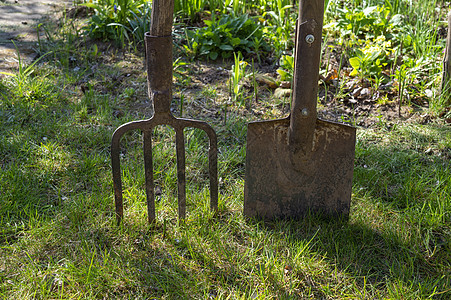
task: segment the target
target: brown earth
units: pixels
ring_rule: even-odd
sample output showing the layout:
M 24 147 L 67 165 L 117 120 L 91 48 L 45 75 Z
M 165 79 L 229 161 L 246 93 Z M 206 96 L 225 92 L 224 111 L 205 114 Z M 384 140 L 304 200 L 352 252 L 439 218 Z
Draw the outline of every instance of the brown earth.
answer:
M 18 57 L 16 47 L 19 51 L 21 59 L 28 63 L 36 58 L 36 49 L 38 49 L 38 37 L 43 39 L 44 33 L 39 24 L 46 19 L 54 18 L 56 13 L 61 11 L 62 7 L 68 7 L 72 5 L 73 1 L 67 0 L 46 0 L 42 1 L 34 0 L 0 0 L 0 72 L 10 72 L 18 67 Z
M 289 100 L 289 85 L 282 83 L 284 90 L 278 98 L 278 86 L 258 79 L 257 98 L 250 75 L 244 82 L 242 89 L 246 104 L 240 106 L 232 103 L 228 82 L 232 62 L 203 62 L 197 60 L 188 66 L 182 67 L 175 72 L 174 99 L 174 114 L 180 113 L 180 102 L 184 99 L 183 116 L 215 120 L 219 123 L 232 114 L 238 114 L 250 120 L 265 119 L 288 116 L 290 107 Z M 343 88 L 338 88 L 339 83 L 335 77 L 330 74 L 336 67 L 332 58 L 330 73 L 321 75 L 318 112 L 319 117 L 329 120 L 365 127 L 383 123 L 386 127 L 393 123 L 411 122 L 423 124 L 433 122 L 451 122 L 451 119 L 443 119 L 430 113 L 426 99 L 418 98 L 411 99 L 411 105 L 403 105 L 399 112 L 398 99 L 395 90 L 396 83 L 390 83 L 375 90 L 368 84 L 345 75 L 340 79 L 345 83 Z M 37 57 L 38 41 L 45 38 L 43 30 L 38 25 L 42 22 L 58 18 L 57 13 L 63 11 L 63 7 L 71 7 L 73 2 L 68 0 L 47 1 L 27 0 L 0 0 L 0 72 L 8 72 L 18 67 L 15 44 L 19 50 L 22 59 L 29 62 Z M 113 91 L 108 90 L 106 84 L 98 83 L 93 87 L 102 93 L 112 92 L 121 94 L 128 86 L 137 91 L 126 100 L 128 108 L 136 111 L 136 115 L 152 115 L 151 106 L 147 97 L 143 58 L 141 53 L 116 55 L 118 51 L 107 44 L 96 41 L 89 41 L 98 45 L 102 56 L 93 67 L 92 76 L 87 76 L 79 83 L 82 90 L 92 79 L 100 63 L 122 65 L 110 78 L 105 78 L 106 82 L 114 82 Z M 257 73 L 277 81 L 277 66 L 267 63 L 256 67 Z M 67 10 L 69 17 L 80 17 L 71 14 L 72 10 Z M 379 100 L 384 97 L 384 101 Z

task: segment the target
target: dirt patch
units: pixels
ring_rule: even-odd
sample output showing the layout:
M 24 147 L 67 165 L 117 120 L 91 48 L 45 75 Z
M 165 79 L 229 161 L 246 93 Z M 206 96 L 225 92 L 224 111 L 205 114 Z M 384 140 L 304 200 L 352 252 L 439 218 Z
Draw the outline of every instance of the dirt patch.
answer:
M 174 74 L 173 111 L 175 115 L 219 122 L 223 122 L 232 114 L 238 115 L 248 120 L 272 119 L 288 116 L 290 111 L 290 86 L 282 83 L 284 90 L 278 97 L 276 91 L 277 85 L 260 81 L 256 85 L 251 74 L 242 83 L 243 99 L 242 103 L 235 103 L 230 91 L 229 79 L 231 75 L 232 61 L 222 61 L 216 62 L 195 60 L 186 65 L 181 64 L 176 67 Z M 396 91 L 396 82 L 389 82 L 374 89 L 368 82 L 363 82 L 346 75 L 346 70 L 349 66 L 344 65 L 339 68 L 338 63 L 341 59 L 339 53 L 331 53 L 322 55 L 328 60 L 329 70 L 320 76 L 318 116 L 326 120 L 367 127 L 380 123 L 413 122 L 423 124 L 436 121 L 437 117 L 429 113 L 427 100 L 420 97 L 407 98 L 412 105 L 404 105 L 399 109 Z M 120 106 L 115 113 L 119 117 L 124 115 L 123 111 L 130 110 L 138 117 L 148 117 L 152 115 L 152 106 L 148 100 L 143 48 L 135 54 L 116 48 L 110 43 L 88 40 L 89 45 L 79 45 L 88 48 L 95 43 L 100 55 L 78 83 L 80 95 L 90 89 L 105 94 L 109 93 L 119 98 Z M 0 11 L 0 24 L 7 24 L 0 31 L 0 71 L 7 72 L 17 67 L 17 54 L 13 41 L 19 49 L 22 59 L 30 61 L 37 57 L 36 51 L 38 38 L 43 36 L 43 32 L 35 27 L 45 18 L 57 19 L 62 6 L 72 6 L 72 1 L 63 0 L 55 1 L 17 0 L 1 0 Z M 277 65 L 268 63 L 255 64 L 255 71 L 278 82 Z M 78 9 L 71 7 L 65 10 L 67 16 L 71 18 L 84 18 L 91 13 L 84 8 Z M 337 69 L 345 70 L 340 79 L 332 72 Z M 180 53 L 173 57 L 187 61 Z M 451 122 L 446 116 L 443 122 Z M 102 72 L 101 79 L 95 74 Z M 73 68 L 78 68 L 75 61 Z M 446 111 L 443 116 L 450 115 Z
M 274 96 L 276 89 L 262 82 L 258 82 L 256 91 L 251 76 L 244 80 L 242 90 L 245 99 L 244 103 L 235 103 L 230 92 L 229 80 L 231 73 L 232 61 L 211 62 L 207 61 L 196 61 L 182 67 L 177 67 L 174 76 L 172 111 L 176 116 L 204 120 L 208 122 L 219 124 L 223 123 L 232 116 L 239 117 L 250 121 L 255 120 L 282 118 L 288 116 L 290 111 L 290 93 L 280 98 Z M 396 94 L 388 90 L 356 94 L 351 92 L 362 89 L 357 86 L 345 89 L 345 95 L 337 95 L 337 90 L 333 88 L 333 83 L 325 84 L 324 79 L 320 80 L 318 111 L 318 117 L 327 120 L 362 127 L 369 127 L 379 124 L 390 126 L 395 123 L 404 122 L 424 124 L 436 122 L 446 123 L 448 119 L 432 115 L 429 110 L 426 101 L 401 106 L 400 113 Z M 90 85 L 99 93 L 109 93 L 119 98 L 119 106 L 116 112 L 117 116 L 123 116 L 125 111 L 129 111 L 138 118 L 147 118 L 153 115 L 152 105 L 147 95 L 147 84 L 143 53 L 134 53 L 122 52 L 108 44 L 96 42 L 102 54 L 101 58 L 93 68 L 93 72 L 88 73 L 79 83 L 81 89 Z M 256 72 L 272 77 L 277 82 L 277 66 L 273 65 L 256 66 Z M 103 71 L 103 81 L 99 81 L 95 74 Z M 104 64 L 110 66 L 110 70 L 107 74 L 102 70 Z M 386 102 L 381 102 L 380 97 L 386 97 Z M 133 93 L 127 93 L 126 89 L 131 89 Z M 345 80 L 353 81 L 353 77 Z M 177 53 L 174 58 L 180 57 Z
M 245 117 L 251 119 L 284 117 L 289 115 L 291 94 L 286 92 L 285 97 L 279 98 L 275 97 L 275 89 L 264 83 L 258 83 L 256 99 L 254 88 L 250 78 L 245 80 L 243 86 L 246 102 L 244 108 L 232 103 L 228 81 L 230 77 L 231 62 L 214 63 L 208 62 L 197 62 L 192 65 L 189 73 L 190 83 L 184 86 L 180 84 L 177 88 L 177 82 L 183 80 L 176 77 L 176 85 L 175 102 L 179 101 L 182 94 L 189 99 L 186 103 L 193 103 L 198 107 L 210 107 L 214 106 L 217 111 L 216 116 L 220 119 L 225 106 L 230 111 L 241 114 Z M 385 123 L 408 122 L 424 124 L 432 122 L 438 117 L 429 113 L 427 101 L 414 102 L 410 105 L 403 104 L 399 110 L 398 99 L 393 91 L 369 91 L 357 95 L 356 90 L 360 92 L 364 89 L 356 85 L 344 90 L 345 94 L 337 98 L 337 92 L 332 83 L 325 85 L 324 80 L 320 80 L 318 115 L 322 119 L 364 127 L 369 127 L 379 123 Z M 274 81 L 278 81 L 276 72 L 277 66 L 265 66 L 257 66 L 257 72 L 266 76 L 273 76 Z M 184 113 L 193 114 L 199 114 L 188 109 Z M 385 96 L 385 101 L 379 100 Z M 174 109 L 178 111 L 177 104 Z M 346 80 L 352 81 L 353 77 Z
M 26 63 L 29 63 L 37 57 L 36 53 L 38 38 L 44 35 L 43 29 L 37 25 L 46 19 L 52 18 L 56 18 L 56 13 L 61 11 L 61 7 L 72 5 L 73 2 L 68 0 L 45 1 L 29 0 L 1 0 L 0 7 L 0 72 L 10 72 L 18 67 L 18 58 L 16 46 L 20 54 L 20 58 Z

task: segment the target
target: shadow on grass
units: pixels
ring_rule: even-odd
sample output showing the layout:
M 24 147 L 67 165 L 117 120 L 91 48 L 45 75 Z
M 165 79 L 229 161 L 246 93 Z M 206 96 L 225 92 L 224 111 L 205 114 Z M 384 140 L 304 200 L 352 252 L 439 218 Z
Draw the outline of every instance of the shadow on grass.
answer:
M 408 138 L 423 141 L 414 144 L 393 142 L 383 146 L 363 142 L 358 146 L 354 184 L 355 196 L 350 220 L 326 221 L 311 215 L 301 220 L 266 222 L 252 221 L 247 224 L 263 236 L 276 235 L 278 240 L 287 250 L 289 245 L 308 244 L 305 256 L 316 256 L 317 261 L 325 261 L 321 267 L 330 275 L 308 278 L 308 268 L 301 267 L 285 250 L 274 250 L 281 263 L 280 270 L 264 271 L 256 261 L 238 262 L 236 243 L 243 248 L 250 247 L 246 241 L 253 238 L 238 229 L 234 229 L 220 247 L 209 245 L 210 233 L 198 233 L 205 242 L 204 248 L 199 242 L 171 243 L 173 247 L 189 253 L 184 259 L 191 262 L 195 261 L 199 269 L 206 272 L 212 287 L 206 289 L 213 293 L 219 287 L 233 289 L 249 297 L 253 296 L 252 289 L 257 289 L 250 278 L 260 272 L 264 272 L 264 282 L 272 292 L 283 298 L 293 297 L 293 286 L 288 287 L 276 273 L 286 273 L 286 280 L 297 279 L 297 289 L 309 290 L 315 298 L 332 296 L 326 287 L 330 284 L 343 288 L 344 294 L 356 294 L 358 290 L 362 295 L 388 297 L 406 297 L 417 298 L 434 297 L 446 299 L 450 296 L 450 278 L 446 275 L 450 272 L 449 213 L 450 160 L 442 154 L 449 152 L 449 142 L 442 138 L 450 133 L 448 128 L 429 126 L 427 130 L 434 131 L 429 135 L 411 132 Z M 196 276 L 184 262 L 178 262 L 173 270 L 182 270 L 181 276 Z M 230 227 L 230 219 L 217 220 L 217 229 Z M 424 214 L 433 214 L 434 208 L 444 205 L 443 214 L 426 216 Z M 431 144 L 437 144 L 437 157 L 426 150 Z M 216 260 L 208 256 L 208 251 L 216 252 Z M 430 187 L 439 180 L 439 188 Z M 428 203 L 431 212 L 424 208 L 424 203 Z M 170 287 L 177 290 L 177 284 L 172 285 L 169 280 Z M 340 274 L 333 278 L 335 268 Z M 398 190 L 392 191 L 389 186 L 396 186 Z M 235 236 L 240 236 L 237 242 L 232 241 Z M 431 228 L 436 234 L 430 235 Z M 413 187 L 414 182 L 419 186 Z M 351 284 L 351 288 L 344 286 Z
M 79 102 L 69 99 L 62 95 L 49 99 L 48 91 L 38 83 L 25 88 L 24 93 L 18 95 L 13 86 L 2 84 L 0 88 L 0 161 L 0 211 L 1 217 L 0 245 L 4 245 L 15 241 L 22 231 L 36 226 L 58 214 L 67 202 L 81 194 L 97 193 L 111 182 L 109 148 L 114 125 L 124 122 L 113 117 L 115 103 L 105 96 L 89 93 L 81 97 Z M 41 76 L 31 78 L 41 80 Z
M 216 220 L 195 221 L 181 228 L 171 224 L 171 229 L 158 228 L 151 232 L 134 231 L 133 226 L 116 227 L 108 220 L 114 220 L 109 161 L 109 146 L 112 130 L 123 122 L 111 120 L 112 108 L 106 102 L 86 101 L 76 105 L 61 102 L 50 106 L 41 99 L 43 104 L 38 110 L 20 111 L 13 109 L 0 111 L 1 120 L 5 127 L 0 129 L 1 207 L 3 229 L 0 240 L 0 246 L 15 242 L 20 232 L 32 226 L 49 226 L 49 236 L 54 235 L 54 240 L 49 242 L 47 237 L 35 237 L 38 249 L 34 254 L 43 264 L 43 269 L 56 262 L 68 260 L 74 287 L 82 286 L 86 293 L 91 289 L 100 296 L 115 295 L 171 296 L 183 299 L 214 296 L 231 290 L 251 298 L 260 290 L 285 298 L 296 297 L 292 290 L 307 291 L 316 298 L 331 296 L 326 287 L 330 284 L 354 296 L 358 289 L 370 293 L 377 289 L 385 297 L 392 285 L 402 284 L 419 293 L 419 297 L 434 294 L 434 288 L 444 296 L 449 295 L 449 280 L 445 271 L 449 269 L 449 245 L 438 240 L 449 238 L 449 203 L 450 169 L 449 158 L 434 156 L 440 153 L 449 153 L 450 142 L 439 141 L 449 136 L 449 129 L 429 126 L 433 135 L 415 131 L 403 136 L 414 149 L 405 148 L 401 143 L 383 146 L 366 141 L 359 142 L 357 149 L 354 188 L 355 197 L 350 222 L 328 222 L 309 216 L 302 220 L 246 223 L 236 219 L 242 210 L 222 216 Z M 433 241 L 434 257 L 428 257 L 427 247 L 418 242 L 426 230 L 419 227 L 420 235 L 416 232 L 414 218 L 423 218 L 422 203 L 430 203 L 434 209 L 443 204 L 443 216 L 426 218 L 435 225 L 429 227 L 439 232 L 437 240 Z M 221 132 L 229 148 L 243 147 L 245 126 L 240 125 Z M 234 180 L 241 180 L 244 160 L 240 152 L 222 166 L 226 173 L 233 174 Z M 307 246 L 297 259 L 289 251 L 299 251 L 299 245 Z M 433 202 L 432 195 L 448 198 L 447 202 Z M 8 99 L 13 93 L 2 85 L 0 90 Z M 404 234 L 397 231 L 398 220 L 405 224 Z M 389 219 L 390 215 L 405 214 L 411 218 Z M 439 148 L 427 152 L 429 145 L 440 144 Z M 53 225 L 49 220 L 57 216 L 63 218 Z M 334 268 L 340 272 L 339 277 L 334 277 Z M 327 275 L 317 274 L 315 267 Z M 19 224 L 19 230 L 14 229 L 14 223 Z M 102 110 L 106 116 L 98 116 Z
M 22 210 L 26 202 L 31 204 L 28 213 L 12 218 L 12 213 L 1 221 L 30 221 L 28 214 L 35 213 L 45 218 L 62 216 L 62 220 L 52 225 L 51 234 L 57 237 L 50 245 L 44 236 L 38 243 L 43 247 L 33 255 L 43 262 L 72 261 L 77 277 L 74 281 L 87 292 L 90 288 L 97 296 L 114 295 L 170 296 L 184 298 L 208 297 L 233 291 L 247 297 L 264 293 L 275 294 L 282 298 L 297 297 L 293 290 L 306 291 L 315 298 L 327 297 L 339 293 L 327 291 L 327 286 L 344 289 L 344 293 L 354 295 L 358 289 L 363 293 L 396 296 L 394 289 L 401 286 L 411 290 L 411 297 L 425 297 L 437 293 L 445 299 L 449 294 L 449 244 L 436 242 L 434 257 L 428 257 L 427 247 L 421 244 L 422 231 L 419 236 L 409 218 L 390 219 L 391 215 L 409 215 L 421 218 L 421 201 L 433 201 L 421 197 L 437 192 L 449 193 L 449 160 L 439 159 L 417 150 L 375 145 L 364 142 L 358 145 L 354 186 L 355 196 L 353 201 L 350 221 L 325 221 L 310 215 L 300 220 L 284 220 L 273 222 L 241 222 L 238 217 L 242 212 L 225 213 L 216 219 L 195 220 L 182 227 L 172 224 L 166 229 L 160 226 L 151 231 L 143 231 L 144 225 L 136 226 L 128 222 L 123 228 L 112 225 L 113 216 L 112 194 L 101 195 L 111 191 L 110 182 L 109 156 L 110 126 L 97 130 L 95 126 L 80 126 L 65 133 L 57 133 L 55 129 L 40 126 L 38 120 L 33 119 L 15 129 L 27 132 L 12 138 L 2 140 L 2 151 L 19 162 L 26 162 L 33 168 L 17 169 L 2 185 L 2 191 L 10 191 L 7 184 L 16 184 L 14 191 L 23 193 L 10 196 Z M 59 148 L 69 144 L 71 151 L 54 151 L 50 153 L 68 152 L 68 168 L 60 170 L 42 164 L 45 153 L 32 157 L 26 145 L 31 136 L 30 149 L 42 144 L 56 144 Z M 421 193 L 412 193 L 406 206 L 403 196 L 409 183 L 432 177 L 444 181 L 441 187 L 430 191 L 427 183 L 414 190 L 426 189 Z M 73 202 L 47 209 L 49 199 L 61 199 L 65 196 L 74 197 Z M 442 221 L 435 228 L 445 237 L 450 224 Z M 387 185 L 400 185 L 400 192 L 389 195 Z M 296 259 L 290 251 L 299 251 L 300 245 L 306 245 L 305 251 Z M 72 189 L 62 190 L 62 194 L 55 193 L 55 187 L 73 185 Z M 2 171 L 2 177 L 15 165 L 10 161 Z M 398 221 L 408 224 L 399 232 Z M 7 237 L 1 244 L 14 242 Z M 267 246 L 270 255 L 260 251 Z M 445 207 L 449 214 L 449 202 L 445 202 Z M 95 288 L 94 282 L 103 282 Z M 97 157 L 90 156 L 96 153 L 102 153 Z M 438 150 L 447 150 L 446 145 Z M 52 114 L 50 108 L 45 114 Z M 321 270 L 320 274 L 313 269 Z

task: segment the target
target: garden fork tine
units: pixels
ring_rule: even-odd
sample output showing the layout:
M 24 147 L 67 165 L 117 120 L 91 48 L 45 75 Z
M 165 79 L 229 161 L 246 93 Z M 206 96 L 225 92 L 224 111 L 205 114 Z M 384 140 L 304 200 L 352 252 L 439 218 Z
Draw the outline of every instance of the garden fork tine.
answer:
M 151 25 L 150 32 L 145 34 L 147 66 L 147 74 L 149 94 L 154 108 L 154 114 L 150 119 L 130 122 L 121 126 L 113 133 L 111 149 L 114 190 L 117 221 L 119 224 L 123 217 L 123 208 L 122 185 L 120 166 L 120 140 L 124 133 L 133 130 L 141 130 L 143 134 L 143 142 L 146 190 L 149 224 L 155 221 L 155 202 L 153 172 L 152 143 L 152 130 L 159 125 L 167 125 L 174 128 L 176 136 L 177 175 L 178 195 L 178 210 L 179 218 L 185 218 L 186 212 L 186 189 L 185 166 L 185 144 L 183 130 L 187 127 L 201 129 L 206 133 L 210 141 L 209 156 L 210 198 L 210 205 L 211 209 L 217 210 L 218 198 L 217 167 L 217 139 L 216 134 L 212 127 L 205 122 L 174 117 L 171 112 L 170 105 L 172 98 L 172 38 L 171 34 L 172 26 L 173 1 L 154 0 L 153 4 Z

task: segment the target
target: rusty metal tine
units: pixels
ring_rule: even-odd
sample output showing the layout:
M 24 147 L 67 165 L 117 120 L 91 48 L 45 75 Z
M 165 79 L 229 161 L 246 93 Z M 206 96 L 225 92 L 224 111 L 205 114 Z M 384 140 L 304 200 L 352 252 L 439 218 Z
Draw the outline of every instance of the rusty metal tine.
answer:
M 120 149 L 119 145 L 120 139 L 122 135 L 114 134 L 113 135 L 111 149 L 112 165 L 113 181 L 115 200 L 115 207 L 117 224 L 119 225 L 123 217 L 123 211 L 122 188 L 121 172 L 120 165 Z
M 186 189 L 185 166 L 185 144 L 184 137 L 183 128 L 176 128 L 176 145 L 177 167 L 177 175 L 178 197 L 178 213 L 180 219 L 185 219 L 186 215 Z
M 133 121 L 122 125 L 115 130 L 112 137 L 111 148 L 112 169 L 113 177 L 113 182 L 115 201 L 115 206 L 117 223 L 119 224 L 123 217 L 123 207 L 122 184 L 121 176 L 120 159 L 120 140 L 124 133 L 131 130 L 140 129 L 146 124 L 146 121 L 141 120 L 139 121 Z
M 151 138 L 152 140 L 152 130 L 144 130 L 143 133 L 143 146 L 144 154 L 145 176 L 146 193 L 148 216 L 148 220 L 149 224 L 155 222 L 155 202 L 154 185 L 153 166 L 152 143 Z
M 121 138 L 124 133 L 122 129 L 126 124 L 117 129 L 113 134 L 111 142 L 111 167 L 113 171 L 113 179 L 114 197 L 114 201 L 116 209 L 116 221 L 118 226 L 124 216 L 124 210 L 122 198 L 122 184 L 121 169 L 120 148 L 120 144 Z
M 205 132 L 209 139 L 209 167 L 210 189 L 210 208 L 217 211 L 218 203 L 218 187 L 217 156 L 217 137 L 216 133 L 212 127 L 208 123 L 201 121 L 185 119 L 180 118 L 182 119 L 178 119 L 178 122 L 184 122 L 184 127 L 196 128 L 201 130 Z
M 213 134 L 208 134 L 210 142 L 209 149 L 209 167 L 210 189 L 210 208 L 216 211 L 218 210 L 218 186 L 217 155 L 217 138 L 215 132 L 211 130 Z

